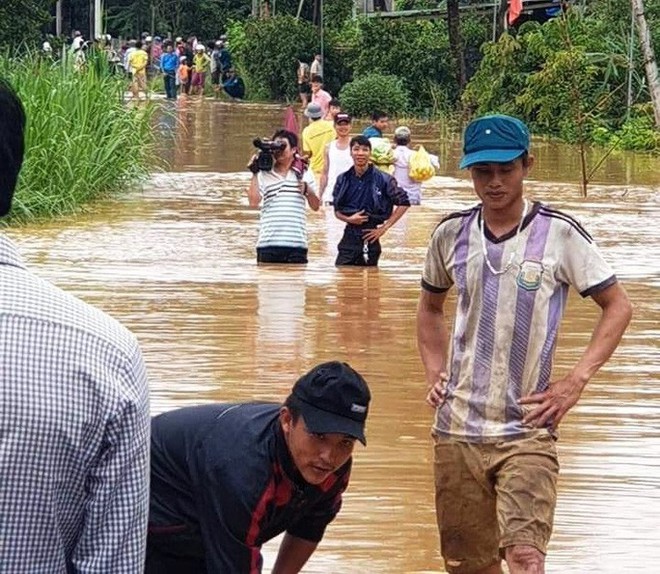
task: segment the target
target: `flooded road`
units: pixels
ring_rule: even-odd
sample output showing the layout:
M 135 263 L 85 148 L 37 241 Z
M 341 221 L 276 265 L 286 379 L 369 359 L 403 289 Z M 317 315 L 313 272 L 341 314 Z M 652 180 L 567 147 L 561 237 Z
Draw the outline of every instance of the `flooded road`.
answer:
M 402 221 L 384 237 L 380 269 L 336 269 L 333 265 L 341 225 L 328 210 L 309 214 L 310 262 L 305 268 L 256 268 L 254 253 L 259 213 L 248 208 L 245 192 L 249 179 L 244 167 L 252 151 L 251 138 L 270 135 L 282 122 L 282 107 L 208 102 L 179 102 L 177 112 L 162 119 L 161 159 L 170 166 L 127 197 L 93 206 L 90 212 L 63 220 L 8 231 L 34 271 L 121 319 L 140 339 L 149 369 L 153 412 L 210 401 L 283 400 L 296 377 L 318 362 L 333 359 L 347 360 L 369 380 L 374 398 L 368 428 L 369 448 L 356 448 L 354 476 L 341 513 L 304 571 L 309 574 L 348 573 L 386 574 L 441 572 L 434 514 L 430 438 L 431 410 L 424 405 L 425 383 L 415 344 L 415 312 L 421 268 L 430 232 L 445 213 L 473 205 L 475 200 L 465 174 L 457 170 L 460 143 L 456 140 L 441 143 L 428 126 L 413 126 L 413 137 L 441 155 L 442 175 L 425 184 L 423 206 L 411 208 Z M 547 565 L 547 573 L 652 573 L 660 571 L 660 366 L 658 344 L 660 332 L 660 229 L 660 172 L 657 159 L 616 153 L 606 160 L 585 201 L 580 193 L 577 150 L 564 146 L 535 141 L 536 166 L 526 195 L 572 212 L 586 225 L 630 292 L 636 315 L 618 352 L 589 385 L 581 401 L 562 424 L 559 446 L 562 468 L 556 522 Z M 572 293 L 555 362 L 556 376 L 572 366 L 588 340 L 597 315 L 595 304 Z M 272 564 L 277 545 L 270 543 L 265 550 L 266 564 Z

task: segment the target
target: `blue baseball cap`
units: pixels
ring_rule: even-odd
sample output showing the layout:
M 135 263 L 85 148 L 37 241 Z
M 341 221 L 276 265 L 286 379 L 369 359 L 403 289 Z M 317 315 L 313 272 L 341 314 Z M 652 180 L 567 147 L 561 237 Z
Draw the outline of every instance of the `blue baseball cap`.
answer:
M 459 164 L 460 169 L 465 169 L 477 163 L 506 163 L 512 161 L 529 151 L 530 143 L 530 134 L 526 125 L 519 119 L 506 115 L 488 115 L 476 119 L 469 123 L 464 133 L 463 156 Z

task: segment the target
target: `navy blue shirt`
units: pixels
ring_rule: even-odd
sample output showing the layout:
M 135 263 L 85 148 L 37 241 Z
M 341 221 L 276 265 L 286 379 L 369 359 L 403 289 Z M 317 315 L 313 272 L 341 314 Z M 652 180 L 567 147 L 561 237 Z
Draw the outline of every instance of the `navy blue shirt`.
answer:
M 334 210 L 348 216 L 363 210 L 370 218 L 362 227 L 371 228 L 381 224 L 391 216 L 393 206 L 409 206 L 410 202 L 407 193 L 397 185 L 396 180 L 391 176 L 377 169 L 371 164 L 361 176 L 357 175 L 354 166 L 338 176 L 333 193 Z M 350 224 L 346 224 L 350 227 L 357 227 Z
M 232 67 L 232 61 L 230 52 L 224 47 L 220 49 L 218 56 L 218 62 L 220 66 L 221 71 L 225 71 Z
M 242 99 L 245 94 L 245 87 L 242 79 L 237 76 L 228 79 L 223 83 L 223 87 L 226 93 L 233 98 Z
M 259 403 L 242 404 L 215 404 L 184 408 L 159 415 L 152 420 L 151 451 L 151 485 L 148 546 L 156 545 L 177 556 L 203 558 L 208 573 L 260 573 L 262 568 L 261 545 L 284 531 L 294 536 L 314 542 L 320 541 L 327 525 L 332 521 L 341 507 L 342 493 L 347 487 L 350 474 L 351 459 L 320 485 L 314 486 L 304 481 L 294 465 L 284 439 L 279 420 L 280 405 Z

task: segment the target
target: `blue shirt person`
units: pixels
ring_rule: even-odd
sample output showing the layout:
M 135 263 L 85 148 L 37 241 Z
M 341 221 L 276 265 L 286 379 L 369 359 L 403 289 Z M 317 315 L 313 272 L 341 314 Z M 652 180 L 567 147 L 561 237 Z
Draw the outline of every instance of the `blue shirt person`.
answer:
M 165 51 L 162 55 L 160 61 L 160 69 L 164 76 L 164 85 L 167 99 L 176 99 L 176 74 L 179 64 L 179 56 L 173 49 L 173 45 L 171 41 L 166 41 L 164 44 Z
M 243 99 L 245 94 L 245 88 L 243 80 L 236 74 L 235 70 L 230 68 L 227 72 L 226 78 L 223 82 L 223 89 L 228 95 L 234 99 Z
M 387 114 L 381 111 L 376 111 L 372 113 L 371 119 L 372 121 L 371 125 L 364 129 L 362 135 L 368 138 L 375 138 L 373 137 L 382 138 L 383 136 L 383 132 L 388 128 L 389 122 L 389 118 Z
M 410 206 L 409 198 L 405 191 L 399 187 L 393 177 L 377 169 L 369 163 L 371 148 L 370 140 L 363 135 L 352 137 L 350 143 L 351 155 L 354 165 L 347 171 L 338 176 L 333 192 L 333 202 L 336 217 L 347 224 L 342 238 L 338 245 L 338 253 L 335 265 L 377 266 L 381 252 L 380 239 L 404 214 Z

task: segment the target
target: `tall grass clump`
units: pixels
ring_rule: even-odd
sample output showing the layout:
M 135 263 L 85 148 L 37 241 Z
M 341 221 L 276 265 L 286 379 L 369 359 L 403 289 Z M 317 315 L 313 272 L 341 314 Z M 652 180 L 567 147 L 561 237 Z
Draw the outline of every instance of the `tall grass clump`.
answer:
M 7 79 L 18 92 L 26 111 L 27 119 L 25 160 L 10 216 L 13 221 L 23 222 L 46 217 L 54 217 L 75 211 L 91 201 L 121 192 L 147 175 L 150 162 L 153 157 L 154 138 L 151 128 L 152 107 L 130 107 L 123 102 L 125 79 L 109 73 L 101 54 L 91 53 L 83 70 L 76 70 L 64 57 L 60 62 L 31 56 L 20 58 L 0 57 L 0 75 Z

